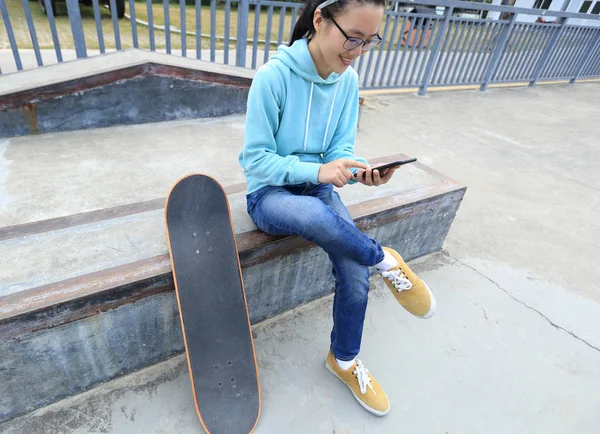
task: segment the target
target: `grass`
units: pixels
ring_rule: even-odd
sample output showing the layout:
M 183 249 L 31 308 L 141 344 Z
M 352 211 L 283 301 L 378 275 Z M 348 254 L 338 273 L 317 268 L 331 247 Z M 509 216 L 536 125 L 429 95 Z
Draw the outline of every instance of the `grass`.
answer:
M 22 3 L 18 0 L 6 0 L 8 10 L 18 47 L 24 49 L 33 48 Z M 31 1 L 29 3 L 40 48 L 52 49 L 54 46 L 47 16 L 43 12 L 39 2 Z M 65 2 L 57 2 L 57 14 L 55 20 L 61 48 L 75 48 Z M 99 46 L 93 7 L 80 4 L 80 9 L 87 48 L 98 50 Z M 101 4 L 101 17 L 103 37 L 106 48 L 110 49 L 116 46 L 114 31 L 110 11 Z M 130 19 L 124 18 L 118 22 L 122 49 L 133 47 L 132 27 Z M 215 35 L 222 38 L 217 40 L 217 49 L 224 49 L 225 23 L 226 15 L 223 7 L 219 7 L 216 12 Z M 210 6 L 203 6 L 201 13 L 201 34 L 211 35 L 211 17 Z M 185 10 L 186 32 L 196 32 L 196 13 L 194 5 L 188 5 Z M 170 28 L 181 29 L 180 9 L 178 4 L 169 4 Z M 149 29 L 137 23 L 138 43 L 140 48 L 150 48 Z M 152 14 L 155 26 L 164 26 L 164 10 L 162 4 L 152 4 Z M 271 42 L 278 42 L 280 19 L 279 9 L 275 9 L 272 17 Z M 265 40 L 267 32 L 267 10 L 263 7 L 259 19 L 259 40 Z M 282 38 L 282 42 L 288 42 L 292 23 L 292 12 L 288 10 L 284 18 Z M 145 2 L 134 2 L 136 19 L 148 22 L 147 6 Z M 164 30 L 154 30 L 156 48 L 163 50 L 166 46 L 166 39 Z M 11 48 L 4 24 L 0 20 L 0 49 Z M 229 22 L 230 38 L 235 37 L 237 32 L 237 11 L 232 9 Z M 248 36 L 249 40 L 254 38 L 255 10 L 251 7 L 250 11 Z M 171 47 L 176 50 L 181 48 L 181 35 L 171 32 Z M 189 34 L 186 38 L 187 50 L 196 50 L 196 37 Z M 210 37 L 204 37 L 201 43 L 203 49 L 210 49 Z M 126 14 L 130 15 L 129 4 L 126 0 Z M 230 48 L 235 48 L 235 41 L 230 41 Z M 273 50 L 275 45 L 270 45 Z
M 440 48 L 446 51 L 473 52 L 485 51 L 486 46 L 492 47 L 497 39 L 496 31 L 486 32 L 487 26 L 469 26 L 468 31 L 464 31 L 455 23 L 449 29 Z M 7 5 L 18 47 L 24 49 L 33 48 L 21 0 L 6 0 Z M 47 17 L 43 12 L 38 1 L 29 2 L 40 48 L 50 49 L 54 47 Z M 57 2 L 56 24 L 61 48 L 75 48 L 65 2 Z M 92 6 L 80 5 L 82 19 L 87 49 L 99 49 L 98 38 Z M 110 11 L 101 5 L 102 29 L 104 42 L 108 51 L 116 47 L 115 36 Z M 377 50 L 396 50 L 401 31 L 408 31 L 408 24 L 403 18 L 398 24 L 394 40 L 390 39 L 392 35 L 393 20 L 389 21 L 387 40 Z M 217 37 L 216 49 L 224 49 L 225 24 L 226 16 L 223 5 L 216 10 L 216 23 L 214 31 Z M 513 44 L 519 40 L 518 33 L 523 31 L 523 27 L 517 27 L 508 47 L 509 52 L 528 50 L 536 46 L 540 33 L 535 39 L 523 38 L 517 46 Z M 125 18 L 118 21 L 122 49 L 133 47 L 132 27 L 129 19 Z M 203 6 L 201 14 L 201 33 L 207 35 L 211 34 L 211 12 L 209 6 Z M 138 24 L 137 28 L 139 48 L 150 49 L 150 39 L 148 27 Z M 169 11 L 171 28 L 182 29 L 179 4 L 170 4 Z M 186 31 L 194 32 L 196 28 L 196 12 L 194 6 L 190 5 L 185 8 Z M 272 42 L 278 42 L 280 19 L 280 8 L 275 8 L 272 18 L 270 36 Z M 264 41 L 267 33 L 267 10 L 263 7 L 259 16 L 258 39 Z M 163 4 L 152 4 L 152 14 L 155 25 L 163 26 L 165 22 Z M 292 26 L 292 12 L 288 9 L 283 24 L 282 42 L 288 42 Z M 135 1 L 136 19 L 149 22 L 146 2 Z M 163 50 L 166 46 L 166 37 L 164 30 L 154 29 L 156 49 Z M 229 22 L 230 38 L 235 37 L 237 32 L 237 11 L 232 8 Z M 254 37 L 255 11 L 251 6 L 249 16 L 248 37 L 251 41 Z M 10 48 L 7 32 L 1 20 L 0 49 Z M 432 29 L 426 49 L 432 46 L 437 33 L 441 28 L 441 21 L 437 20 Z M 171 31 L 171 47 L 175 50 L 181 49 L 181 35 Z M 191 51 L 196 49 L 196 36 L 186 35 L 186 48 Z M 201 44 L 203 49 L 210 49 L 210 37 L 203 37 Z M 235 48 L 235 41 L 230 40 L 230 49 Z M 129 14 L 129 2 L 126 0 L 126 13 Z M 385 19 L 379 33 L 383 35 Z M 421 42 L 417 36 L 415 47 Z M 262 50 L 265 44 L 259 44 Z M 276 45 L 271 45 L 271 49 L 275 49 Z M 410 51 L 411 47 L 406 47 L 406 51 Z M 488 25 L 495 22 L 489 20 Z

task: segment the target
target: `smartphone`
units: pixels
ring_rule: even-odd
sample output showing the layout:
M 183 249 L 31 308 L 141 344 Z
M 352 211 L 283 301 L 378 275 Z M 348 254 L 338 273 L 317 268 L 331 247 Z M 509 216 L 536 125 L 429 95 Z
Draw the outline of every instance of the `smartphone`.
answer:
M 379 174 L 383 176 L 382 170 L 385 171 L 390 168 L 394 167 L 398 167 L 407 164 L 412 163 L 417 161 L 417 158 L 410 158 L 412 159 L 404 160 L 400 160 L 382 165 L 383 166 L 374 167 L 370 168 L 373 170 L 377 169 L 381 173 Z M 361 172 L 356 172 L 358 173 L 354 176 L 356 177 Z

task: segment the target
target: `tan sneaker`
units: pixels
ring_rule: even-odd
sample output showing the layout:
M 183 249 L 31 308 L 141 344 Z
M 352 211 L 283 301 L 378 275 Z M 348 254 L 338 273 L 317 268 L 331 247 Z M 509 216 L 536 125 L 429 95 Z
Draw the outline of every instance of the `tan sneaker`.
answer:
M 397 259 L 399 266 L 381 273 L 385 282 L 399 303 L 410 313 L 420 318 L 427 319 L 434 315 L 436 308 L 436 301 L 432 293 L 426 284 L 419 278 L 414 273 L 408 266 L 397 252 L 391 248 L 383 247 L 383 249 L 387 251 Z
M 326 361 L 326 368 L 349 387 L 356 400 L 368 411 L 377 416 L 384 416 L 389 412 L 390 408 L 389 400 L 379 383 L 375 380 L 364 366 L 361 361 L 357 359 L 352 367 L 347 370 L 343 370 L 337 362 L 334 356 L 330 351 L 327 356 Z

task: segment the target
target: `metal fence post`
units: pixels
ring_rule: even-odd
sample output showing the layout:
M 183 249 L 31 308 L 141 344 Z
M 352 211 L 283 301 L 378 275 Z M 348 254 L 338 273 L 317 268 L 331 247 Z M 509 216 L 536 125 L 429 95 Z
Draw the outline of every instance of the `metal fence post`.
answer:
M 164 27 L 165 31 L 166 53 L 171 55 L 171 38 L 170 33 L 171 29 L 170 20 L 170 5 L 169 0 L 163 0 Z M 116 0 L 110 0 L 111 2 Z M 114 15 L 113 18 L 114 20 Z
M 508 42 L 513 30 L 517 16 L 517 14 L 511 14 L 509 23 L 502 31 L 499 42 L 498 42 L 492 55 L 492 59 L 490 62 L 488 69 L 485 73 L 484 78 L 485 76 L 484 82 L 479 89 L 482 91 L 486 91 L 496 71 L 501 59 L 504 52 L 508 44 Z
M 535 86 L 549 60 L 551 57 L 557 45 L 557 43 L 564 31 L 568 18 L 563 18 L 565 19 L 561 19 L 561 23 L 559 28 L 552 36 L 541 55 L 536 66 L 534 70 L 533 77 L 529 84 L 530 87 Z
M 598 30 L 596 36 L 589 45 L 588 47 L 587 47 L 580 65 L 578 66 L 574 77 L 570 80 L 570 84 L 574 84 L 579 78 L 585 67 L 589 62 L 591 54 L 600 41 L 600 30 Z
M 36 31 L 31 12 L 29 5 L 29 0 L 23 0 L 22 2 L 24 11 L 32 42 L 36 59 L 38 66 L 43 66 L 43 63 L 37 37 Z
M 6 5 L 5 0 L 0 0 L 0 9 L 5 27 L 6 28 L 16 66 L 19 71 L 23 69 L 22 62 L 19 53 L 11 22 Z
M 181 53 L 182 57 L 187 57 L 187 42 L 186 35 L 187 37 L 186 26 L 186 0 L 180 0 L 180 19 L 181 41 Z M 134 0 L 129 0 L 132 1 Z
M 249 5 L 249 0 L 239 0 L 237 7 L 238 7 L 237 37 L 236 42 L 236 66 L 241 67 L 246 67 L 246 52 L 248 29 Z
M 437 33 L 424 74 L 423 83 L 418 92 L 418 96 L 424 96 L 426 93 L 430 82 L 434 67 L 440 54 L 440 49 L 441 43 L 447 30 L 448 25 L 454 9 L 454 6 L 445 7 L 444 16 L 444 20 L 441 28 Z
M 67 9 L 72 31 L 76 52 L 77 58 L 83 58 L 87 57 L 87 54 L 85 41 L 80 12 L 79 4 L 79 0 L 66 0 L 67 5 Z
M 130 21 L 132 28 L 132 34 L 133 44 L 134 48 L 139 48 L 138 39 L 137 26 L 136 13 L 134 0 L 129 0 Z

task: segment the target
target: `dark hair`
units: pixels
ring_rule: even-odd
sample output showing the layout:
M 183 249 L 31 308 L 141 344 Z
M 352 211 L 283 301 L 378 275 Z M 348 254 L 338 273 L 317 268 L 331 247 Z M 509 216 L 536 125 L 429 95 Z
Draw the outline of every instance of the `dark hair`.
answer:
M 306 36 L 310 37 L 315 33 L 315 29 L 313 23 L 314 14 L 319 4 L 323 3 L 326 0 L 305 0 L 305 3 L 301 11 L 301 13 L 295 25 L 289 45 L 290 46 L 296 41 Z M 364 4 L 369 3 L 377 5 L 385 6 L 386 0 L 339 0 L 321 9 L 322 15 L 325 19 L 330 19 L 347 8 L 350 3 L 353 2 L 360 4 Z

